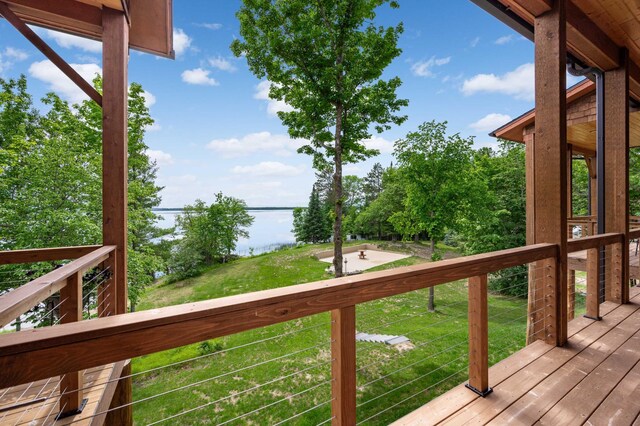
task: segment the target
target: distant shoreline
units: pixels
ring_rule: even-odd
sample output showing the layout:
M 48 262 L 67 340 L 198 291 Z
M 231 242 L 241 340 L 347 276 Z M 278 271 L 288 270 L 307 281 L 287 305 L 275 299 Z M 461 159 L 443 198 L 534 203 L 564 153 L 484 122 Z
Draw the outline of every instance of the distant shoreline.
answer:
M 292 211 L 297 207 L 246 207 L 245 210 L 250 211 Z M 184 208 L 180 207 L 181 208 L 152 208 L 152 211 L 157 212 L 180 211 L 184 211 Z

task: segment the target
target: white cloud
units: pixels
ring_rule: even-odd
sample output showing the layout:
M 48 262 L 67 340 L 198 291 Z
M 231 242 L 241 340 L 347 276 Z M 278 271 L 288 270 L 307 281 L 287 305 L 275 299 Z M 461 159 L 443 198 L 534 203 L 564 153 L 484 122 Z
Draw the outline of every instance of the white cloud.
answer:
M 17 61 L 23 61 L 27 59 L 29 55 L 25 52 L 19 49 L 11 47 L 6 47 L 2 55 L 10 59 Z
M 269 91 L 272 83 L 267 80 L 259 83 L 256 87 L 256 91 L 253 98 L 260 100 L 264 100 L 268 102 L 267 106 L 267 110 L 268 114 L 273 116 L 277 116 L 277 112 L 290 112 L 294 110 L 291 106 L 287 104 L 283 101 L 271 99 L 269 96 Z
M 411 70 L 414 75 L 422 77 L 432 77 L 436 75 L 432 70 L 433 68 L 445 65 L 449 63 L 452 57 L 437 58 L 434 56 L 429 59 L 430 60 L 416 62 L 412 65 Z
M 503 45 L 507 44 L 513 40 L 513 35 L 506 35 L 508 36 L 503 36 L 496 39 L 494 43 L 497 45 Z
M 511 116 L 505 114 L 495 113 L 491 113 L 475 122 L 470 124 L 469 127 L 479 132 L 487 132 L 492 131 L 496 129 L 510 121 L 511 121 Z
M 374 149 L 378 150 L 382 154 L 389 154 L 393 152 L 393 142 L 387 140 L 381 137 L 375 136 L 371 138 L 363 141 L 364 145 L 369 149 Z
M 475 37 L 475 38 L 471 40 L 470 45 L 471 48 L 475 48 L 478 44 L 480 40 L 480 37 Z
M 303 173 L 306 167 L 302 166 L 296 166 L 288 165 L 280 162 L 266 161 L 258 164 L 246 166 L 236 166 L 231 169 L 232 173 L 259 177 L 271 176 L 286 177 L 297 176 Z
M 89 52 L 98 53 L 102 52 L 102 43 L 91 39 L 76 36 L 60 32 L 50 30 L 46 30 L 45 35 L 48 38 L 52 39 L 60 46 L 68 49 L 77 48 Z
M 6 47 L 4 51 L 0 52 L 0 74 L 12 67 L 16 61 L 17 62 L 23 61 L 29 57 L 27 53 L 21 50 L 11 47 Z
M 240 138 L 219 139 L 215 139 L 207 144 L 207 148 L 220 154 L 227 158 L 245 156 L 260 152 L 268 152 L 280 156 L 287 156 L 291 155 L 301 146 L 306 142 L 302 140 L 291 139 L 288 135 L 278 134 L 272 134 L 266 131 L 248 134 Z
M 190 47 L 192 43 L 192 39 L 180 28 L 174 28 L 173 33 L 173 41 L 174 49 L 176 56 L 179 56 L 186 52 Z
M 216 86 L 220 84 L 213 78 L 209 77 L 210 71 L 200 68 L 189 70 L 185 70 L 182 74 L 182 80 L 188 84 L 197 85 L 203 85 Z
M 148 109 L 156 103 L 156 97 L 152 93 L 145 90 L 143 90 L 142 95 L 145 101 L 145 105 Z
M 33 77 L 38 79 L 48 84 L 49 89 L 57 93 L 62 97 L 73 103 L 78 103 L 88 98 L 86 94 L 74 83 L 65 75 L 49 60 L 32 63 L 29 68 L 29 74 Z M 96 74 L 102 74 L 102 68 L 96 64 L 90 63 L 86 64 L 69 64 L 74 69 L 86 80 L 90 82 L 95 78 Z
M 199 24 L 196 24 L 197 26 L 212 30 L 217 30 L 221 29 L 223 25 L 220 23 L 203 23 Z
M 220 56 L 219 56 L 215 58 L 210 58 L 208 61 L 210 66 L 217 69 L 224 71 L 232 72 L 236 70 L 236 67 L 228 60 Z
M 164 166 L 173 165 L 174 161 L 171 154 L 158 150 L 147 149 L 146 152 L 147 156 L 153 161 L 155 161 L 158 166 Z
M 520 100 L 532 101 L 534 98 L 534 81 L 535 75 L 533 63 L 526 63 L 513 70 L 502 75 L 488 74 L 478 74 L 469 79 L 464 81 L 461 90 L 466 95 L 471 95 L 482 92 L 489 93 L 499 93 L 509 95 Z

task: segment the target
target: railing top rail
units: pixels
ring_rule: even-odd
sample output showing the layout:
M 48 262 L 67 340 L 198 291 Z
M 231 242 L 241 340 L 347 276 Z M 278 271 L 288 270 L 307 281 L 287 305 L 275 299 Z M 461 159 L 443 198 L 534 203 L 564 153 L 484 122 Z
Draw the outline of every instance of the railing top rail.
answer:
M 80 272 L 83 273 L 89 269 L 103 262 L 108 258 L 110 253 L 115 250 L 116 246 L 99 246 L 97 249 L 59 268 L 33 280 L 1 296 L 0 297 L 0 326 L 6 325 L 22 314 L 61 289 L 66 285 L 66 281 L 72 274 Z
M 567 245 L 567 252 L 571 253 L 594 248 L 599 248 L 611 244 L 619 243 L 623 242 L 624 234 L 618 233 L 609 233 L 605 234 L 600 234 L 581 238 L 568 240 Z
M 554 244 L 539 244 L 518 248 L 371 273 L 269 290 L 97 319 L 93 321 L 67 324 L 51 328 L 38 329 L 25 333 L 14 333 L 0 337 L 0 388 L 126 359 L 261 327 L 433 286 L 558 256 L 558 246 Z M 20 353 L 22 368 L 9 368 Z M 56 359 L 55 363 L 42 361 Z
M 92 245 L 90 246 L 74 246 L 68 247 L 42 248 L 18 250 L 0 251 L 0 265 L 55 261 L 61 260 L 74 259 L 84 256 L 102 247 L 99 245 Z

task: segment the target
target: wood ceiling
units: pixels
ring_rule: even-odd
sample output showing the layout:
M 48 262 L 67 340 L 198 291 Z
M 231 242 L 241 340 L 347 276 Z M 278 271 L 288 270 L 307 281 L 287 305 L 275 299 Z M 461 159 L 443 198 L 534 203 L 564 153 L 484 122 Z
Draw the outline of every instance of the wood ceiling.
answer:
M 614 69 L 619 66 L 620 54 L 620 48 L 625 47 L 629 50 L 630 62 L 630 90 L 633 97 L 640 100 L 640 45 L 640 1 L 634 0 L 567 0 L 567 45 L 569 52 L 589 66 L 593 66 L 605 71 Z M 533 25 L 535 17 L 549 10 L 553 0 L 498 0 L 503 4 L 529 23 Z
M 131 48 L 161 56 L 174 58 L 173 44 L 172 0 L 20 0 L 0 0 L 7 4 L 14 13 L 27 23 L 80 36 L 97 40 L 102 40 L 102 8 L 105 7 L 128 12 L 130 25 L 129 44 Z

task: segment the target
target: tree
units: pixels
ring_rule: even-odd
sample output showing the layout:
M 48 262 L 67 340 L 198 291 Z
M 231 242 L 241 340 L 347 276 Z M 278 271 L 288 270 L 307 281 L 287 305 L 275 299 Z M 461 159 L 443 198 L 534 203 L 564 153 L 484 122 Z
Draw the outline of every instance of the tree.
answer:
M 336 276 L 342 276 L 342 232 L 343 204 L 342 169 L 343 163 L 359 162 L 379 152 L 366 147 L 363 141 L 371 136 L 370 130 L 372 126 L 379 132 L 389 129 L 392 124 L 401 124 L 407 117 L 394 115 L 409 102 L 397 98 L 395 90 L 402 84 L 399 78 L 381 80 L 382 71 L 402 52 L 397 46 L 399 36 L 402 32 L 402 24 L 392 27 L 375 26 L 376 9 L 385 4 L 397 9 L 398 3 L 392 0 L 321 0 L 311 3 L 306 0 L 245 0 L 237 15 L 240 22 L 240 33 L 244 40 L 235 40 L 230 47 L 236 56 L 245 56 L 252 72 L 260 78 L 267 77 L 271 84 L 269 96 L 287 103 L 293 110 L 277 113 L 292 137 L 308 139 L 309 143 L 298 150 L 312 156 L 315 169 L 321 169 L 333 162 L 334 214 L 334 266 Z
M 372 168 L 369 172 L 364 179 L 363 188 L 364 204 L 368 205 L 378 198 L 383 189 L 383 181 L 384 169 L 380 163 L 375 163 Z
M 210 205 L 206 205 L 203 200 L 196 200 L 194 204 L 185 206 L 182 214 L 177 216 L 176 222 L 184 235 L 177 245 L 171 260 L 170 270 L 176 280 L 197 275 L 203 266 L 226 261 L 235 249 L 238 240 L 249 236 L 247 229 L 253 222 L 254 218 L 247 213 L 245 202 L 236 198 L 225 196 L 220 192 L 216 194 L 214 202 Z
M 314 184 L 307 209 L 299 208 L 294 209 L 294 232 L 297 241 L 316 243 L 328 240 L 330 236 L 330 230 L 326 225 L 327 221 L 326 217 L 326 213 L 320 200 L 319 194 Z
M 421 124 L 418 131 L 409 133 L 405 138 L 396 142 L 394 154 L 398 161 L 400 171 L 407 193 L 404 211 L 400 217 L 403 221 L 397 220 L 399 231 L 409 229 L 416 233 L 426 231 L 431 241 L 432 253 L 435 253 L 436 243 L 442 240 L 447 230 L 456 230 L 460 229 L 462 219 L 471 219 L 483 201 L 483 195 L 486 191 L 481 181 L 476 177 L 473 162 L 472 138 L 463 138 L 458 134 L 446 136 L 446 122 L 442 123 L 432 121 Z M 430 291 L 429 310 L 433 311 L 433 287 Z
M 102 110 L 92 100 L 71 106 L 54 94 L 49 94 L 42 100 L 48 111 L 44 114 L 34 108 L 27 90 L 27 80 L 23 77 L 17 80 L 0 81 L 0 249 L 7 250 L 27 248 L 100 244 L 102 227 L 101 188 Z M 159 189 L 155 184 L 157 166 L 146 156 L 147 146 L 144 141 L 145 129 L 153 123 L 144 101 L 143 90 L 139 84 L 132 83 L 129 92 L 129 253 L 129 296 L 133 306 L 146 285 L 152 281 L 154 272 L 160 270 L 162 263 L 155 250 L 154 239 L 162 234 L 155 225 L 157 218 L 150 209 L 160 204 Z M 55 264 L 40 264 L 37 271 L 34 266 L 14 268 L 23 280 L 26 271 L 38 274 L 50 271 Z M 102 83 L 99 77 L 93 81 L 99 91 Z
M 360 212 L 355 221 L 355 228 L 359 234 L 367 236 L 376 235 L 378 239 L 389 237 L 395 238 L 397 233 L 392 223 L 392 218 L 397 218 L 399 214 L 404 211 L 404 201 L 406 197 L 406 192 L 398 174 L 398 170 L 391 167 L 384 172 L 382 179 L 382 189 L 378 197 L 374 200 Z

